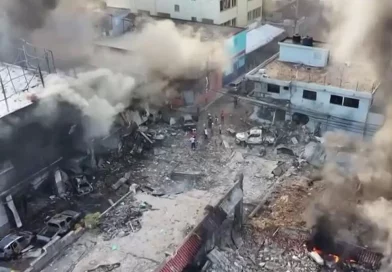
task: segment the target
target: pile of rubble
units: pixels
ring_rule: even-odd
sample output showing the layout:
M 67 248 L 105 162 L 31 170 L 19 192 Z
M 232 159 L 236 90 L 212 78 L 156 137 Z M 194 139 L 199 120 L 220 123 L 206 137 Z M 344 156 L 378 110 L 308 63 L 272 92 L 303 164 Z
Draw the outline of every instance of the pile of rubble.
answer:
M 103 232 L 103 239 L 107 241 L 112 239 L 117 236 L 123 237 L 135 232 L 139 231 L 142 227 L 141 218 L 144 212 L 152 209 L 151 205 L 145 202 L 136 202 L 130 199 L 127 203 L 123 202 L 119 204 L 116 208 L 107 213 L 102 219 L 99 225 L 100 230 Z
M 266 231 L 266 236 L 256 238 L 248 232 L 253 230 L 248 229 L 243 236 L 242 246 L 237 249 L 225 247 L 219 249 L 215 248 L 208 255 L 208 261 L 206 265 L 205 271 L 213 272 L 224 271 L 230 272 L 251 271 L 270 271 L 285 272 L 289 271 L 302 272 L 320 271 L 318 265 L 309 257 L 305 247 L 298 240 L 294 239 L 289 242 L 297 244 L 296 246 L 290 245 L 285 242 L 289 241 L 277 235 L 278 229 L 273 233 Z

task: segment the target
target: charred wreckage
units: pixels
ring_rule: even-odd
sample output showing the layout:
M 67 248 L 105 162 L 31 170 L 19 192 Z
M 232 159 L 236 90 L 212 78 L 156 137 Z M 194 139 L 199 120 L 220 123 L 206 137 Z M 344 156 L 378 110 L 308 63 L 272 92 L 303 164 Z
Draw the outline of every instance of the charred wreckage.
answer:
M 101 139 L 86 140 L 83 126 L 86 118 L 79 110 L 70 104 L 60 101 L 55 116 L 48 117 L 40 115 L 40 101 L 34 101 L 35 103 L 7 115 L 0 120 L 0 125 L 3 132 L 0 138 L 0 147 L 2 151 L 0 156 L 1 166 L 1 182 L 0 193 L 2 204 L 0 210 L 2 214 L 0 224 L 0 233 L 3 239 L 0 243 L 1 258 L 6 260 L 16 258 L 34 239 L 48 244 L 54 237 L 65 235 L 83 216 L 78 212 L 65 210 L 51 217 L 44 226 L 33 239 L 21 232 L 7 235 L 11 229 L 28 229 L 31 219 L 38 215 L 32 214 L 28 204 L 30 196 L 44 191 L 52 197 L 67 199 L 73 196 L 81 196 L 91 193 L 94 189 L 94 173 L 104 160 L 105 156 L 110 156 L 111 152 L 120 152 L 125 148 L 132 154 L 136 155 L 140 154 L 161 139 L 161 135 L 151 134 L 140 125 L 153 121 L 154 116 L 145 109 L 128 109 L 117 116 L 110 135 Z

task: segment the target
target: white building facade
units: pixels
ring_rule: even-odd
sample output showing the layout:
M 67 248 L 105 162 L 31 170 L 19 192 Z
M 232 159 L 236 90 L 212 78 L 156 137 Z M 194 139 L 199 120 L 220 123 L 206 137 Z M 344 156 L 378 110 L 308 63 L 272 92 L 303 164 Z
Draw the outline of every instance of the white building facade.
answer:
M 304 116 L 325 131 L 343 130 L 366 137 L 371 137 L 383 123 L 384 119 L 383 115 L 372 111 L 373 105 L 373 99 L 378 87 L 377 81 L 366 77 L 366 73 L 360 73 L 362 65 L 345 63 L 344 64 L 330 63 L 331 56 L 325 46 L 307 45 L 290 40 L 279 43 L 280 47 L 279 53 L 247 74 L 246 78 L 254 82 L 255 87 L 253 97 L 275 105 L 280 112 L 280 118 L 291 119 L 296 115 Z
M 123 8 L 130 9 L 132 13 L 172 18 L 207 23 L 230 26 L 238 26 L 243 27 L 257 20 L 261 20 L 262 8 L 262 0 L 106 0 L 108 7 Z

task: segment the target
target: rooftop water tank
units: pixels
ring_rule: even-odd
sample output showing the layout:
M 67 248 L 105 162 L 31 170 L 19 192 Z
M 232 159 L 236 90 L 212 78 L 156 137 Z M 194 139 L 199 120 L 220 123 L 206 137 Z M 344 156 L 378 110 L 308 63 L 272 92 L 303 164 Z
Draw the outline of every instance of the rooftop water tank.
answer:
M 313 38 L 308 36 L 307 36 L 303 38 L 302 41 L 302 45 L 307 46 L 308 46 L 312 47 L 313 45 Z
M 301 42 L 301 36 L 299 34 L 295 34 L 294 36 L 293 34 L 292 40 L 294 44 L 300 44 Z

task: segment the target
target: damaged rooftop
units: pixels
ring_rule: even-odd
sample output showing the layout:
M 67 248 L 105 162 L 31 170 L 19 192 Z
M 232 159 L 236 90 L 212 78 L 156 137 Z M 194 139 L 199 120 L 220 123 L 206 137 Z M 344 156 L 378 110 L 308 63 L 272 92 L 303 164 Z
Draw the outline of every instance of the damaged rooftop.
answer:
M 320 85 L 330 86 L 353 91 L 372 93 L 375 92 L 379 85 L 379 81 L 374 71 L 369 70 L 369 65 L 364 65 L 364 63 L 353 63 L 347 62 L 343 63 L 334 59 L 333 52 L 330 51 L 328 44 L 322 42 L 312 41 L 312 46 L 307 46 L 293 42 L 292 37 L 280 42 L 280 52 L 270 59 L 256 68 L 252 74 L 255 75 L 262 69 L 265 76 L 270 78 L 289 82 L 292 81 L 312 83 Z

